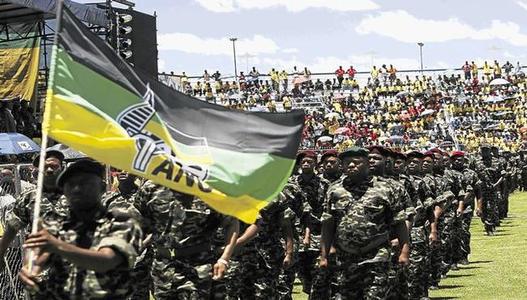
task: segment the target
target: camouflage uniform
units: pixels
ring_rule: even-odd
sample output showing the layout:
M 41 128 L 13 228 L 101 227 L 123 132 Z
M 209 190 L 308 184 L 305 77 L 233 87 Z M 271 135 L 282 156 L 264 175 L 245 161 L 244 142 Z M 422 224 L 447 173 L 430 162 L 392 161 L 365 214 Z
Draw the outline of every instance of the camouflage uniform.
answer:
M 482 220 L 484 224 L 486 233 L 493 232 L 498 221 L 499 220 L 497 206 L 497 202 L 498 197 L 496 191 L 496 190 L 493 186 L 499 179 L 499 175 L 498 171 L 494 167 L 491 160 L 479 160 L 476 167 L 476 171 L 478 175 L 481 182 L 481 189 L 483 206 L 482 209 Z
M 458 261 L 463 260 L 467 260 L 470 253 L 470 240 L 471 236 L 470 231 L 470 227 L 474 210 L 474 198 L 479 199 L 481 198 L 481 182 L 479 178 L 477 173 L 471 169 L 465 168 L 463 171 L 462 182 L 465 192 L 465 193 L 470 195 L 467 200 L 464 204 L 465 209 L 461 218 L 462 227 L 460 239 L 460 244 L 457 253 Z
M 32 296 L 36 299 L 126 299 L 131 294 L 133 281 L 131 280 L 130 271 L 133 267 L 138 253 L 141 247 L 142 233 L 137 221 L 126 214 L 109 210 L 102 206 L 97 213 L 93 221 L 89 222 L 78 220 L 72 213 L 70 217 L 50 211 L 42 217 L 44 226 L 51 234 L 64 241 L 82 248 L 97 249 L 104 247 L 110 247 L 124 258 L 124 262 L 116 268 L 104 273 L 83 269 L 78 267 L 55 254 L 51 255 L 47 264 L 49 268 L 49 277 L 53 279 L 40 286 L 39 292 Z
M 6 218 L 6 225 L 17 231 L 27 229 L 32 224 L 33 214 L 35 202 L 36 190 L 30 190 L 20 195 L 18 199 L 10 211 L 8 211 Z M 53 212 L 58 214 L 67 216 L 68 212 L 68 204 L 62 194 L 55 192 L 50 193 L 44 192 L 41 201 L 41 215 L 45 215 L 49 212 Z
M 388 294 L 388 273 L 390 262 L 390 251 L 389 246 L 390 230 L 393 225 L 402 222 L 406 219 L 404 211 L 399 209 L 390 186 L 376 177 L 358 186 L 351 185 L 348 181 L 347 177 L 343 177 L 328 189 L 326 209 L 322 219 L 334 218 L 336 228 L 334 244 L 337 249 L 336 264 L 337 272 L 336 277 L 337 287 L 333 299 L 385 299 Z
M 145 225 L 153 235 L 154 255 L 152 266 L 152 275 L 154 290 L 155 299 L 205 299 L 211 297 L 212 282 L 211 271 L 216 258 L 212 240 L 218 228 L 226 218 L 208 207 L 204 202 L 192 196 L 181 194 L 148 181 L 141 188 L 137 194 L 135 202 L 141 212 Z
M 454 195 L 451 202 L 448 203 L 443 212 L 443 227 L 441 239 L 443 263 L 442 270 L 442 274 L 446 275 L 452 265 L 457 263 L 457 257 L 454 257 L 457 249 L 459 248 L 462 227 L 461 222 L 461 216 L 457 216 L 457 210 L 459 205 L 459 201 L 464 201 L 465 195 L 466 195 L 462 185 L 462 180 L 463 174 L 457 170 L 447 169 L 444 173 L 448 183 L 449 189 Z
M 408 221 L 412 219 L 415 215 L 414 199 L 410 198 L 410 192 L 415 196 L 415 192 L 411 183 L 407 183 L 404 176 L 399 176 L 397 177 L 380 177 L 379 180 L 384 181 L 392 188 L 394 196 L 397 201 L 397 209 L 405 212 L 405 220 Z M 399 299 L 400 297 L 404 297 L 408 294 L 406 274 L 407 269 L 400 266 L 398 260 L 401 248 L 392 246 L 391 251 L 391 268 L 389 274 L 389 284 L 390 286 L 389 299 Z
M 293 225 L 294 238 L 293 265 L 286 270 L 282 268 L 280 271 L 279 279 L 277 289 L 279 295 L 279 299 L 290 300 L 292 299 L 293 285 L 295 280 L 296 272 L 298 265 L 296 262 L 298 261 L 298 250 L 300 246 L 299 238 L 302 234 L 303 230 L 302 225 L 307 221 L 304 221 L 309 214 L 310 209 L 308 204 L 305 199 L 305 195 L 300 187 L 296 182 L 296 178 L 294 176 L 290 178 L 283 191 L 287 196 L 289 200 L 288 202 L 288 217 L 290 217 L 290 221 Z
M 428 233 L 426 228 L 433 213 L 435 197 L 432 190 L 421 177 L 411 175 L 409 177 L 417 196 L 415 202 L 416 214 L 414 218 L 414 223 L 410 235 L 411 242 L 412 242 L 410 254 L 410 264 L 408 267 L 408 299 L 419 299 L 428 297 L 428 279 L 429 249 Z
M 435 198 L 433 203 L 433 207 L 438 205 L 443 207 L 443 210 L 449 206 L 448 202 L 452 195 L 448 188 L 448 183 L 443 175 L 437 175 L 427 174 L 423 177 L 426 184 L 430 186 Z M 442 242 L 438 245 L 433 245 L 430 249 L 429 275 L 429 286 L 438 286 L 441 276 L 441 270 L 443 261 L 442 252 Z M 438 221 L 438 237 L 440 241 L 443 233 L 442 228 L 443 220 L 444 216 L 442 214 Z
M 132 294 L 129 299 L 132 300 L 148 300 L 150 297 L 150 291 L 152 288 L 152 278 L 150 274 L 153 257 L 153 251 L 152 247 L 141 248 L 134 267 L 131 271 L 132 280 L 135 282 Z M 117 191 L 115 192 L 110 192 L 103 196 L 106 207 L 111 210 L 114 210 L 129 214 L 132 217 L 139 221 L 142 221 L 142 217 L 136 206 L 134 204 L 134 194 L 125 194 Z M 147 236 L 147 229 L 142 225 L 143 235 Z
M 301 242 L 299 247 L 298 260 L 296 264 L 296 269 L 303 285 L 303 291 L 308 294 L 314 293 L 325 293 L 324 289 L 328 289 L 324 285 L 323 280 L 317 279 L 320 268 L 316 266 L 320 250 L 321 220 L 323 209 L 325 195 L 329 186 L 329 182 L 321 177 L 315 175 L 307 182 L 302 175 L 298 175 L 294 178 L 294 182 L 302 189 L 306 203 L 303 207 L 305 217 L 301 219 L 302 236 L 299 238 L 302 242 L 304 229 L 309 227 L 311 232 L 309 245 L 305 245 Z M 313 286 L 314 279 L 317 285 Z M 323 289 L 319 292 L 318 289 Z
M 287 203 L 290 199 L 282 192 L 277 199 L 260 211 L 260 215 L 255 224 L 259 227 L 259 231 L 255 237 L 240 249 L 237 255 L 231 259 L 232 265 L 227 274 L 226 289 L 227 299 L 278 299 L 279 293 L 277 288 L 281 268 L 284 257 L 284 249 L 281 245 L 281 237 L 284 233 L 282 229 L 286 222 L 291 222 L 292 216 Z M 243 229 L 249 226 L 245 225 Z

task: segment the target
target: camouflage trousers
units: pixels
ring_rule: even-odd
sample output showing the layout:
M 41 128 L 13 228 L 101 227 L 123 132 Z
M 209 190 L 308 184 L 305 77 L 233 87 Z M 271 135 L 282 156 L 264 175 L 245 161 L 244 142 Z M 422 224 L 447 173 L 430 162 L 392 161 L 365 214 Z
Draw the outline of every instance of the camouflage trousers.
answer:
M 313 281 L 317 274 L 318 270 L 317 263 L 319 255 L 319 251 L 307 250 L 306 251 L 302 251 L 298 253 L 298 260 L 297 269 L 298 275 L 302 283 L 304 293 L 310 294 L 313 288 L 317 289 L 319 287 L 313 287 Z
M 428 271 L 429 277 L 429 286 L 438 286 L 441 279 L 441 269 L 443 261 L 442 252 L 442 243 L 441 243 L 443 232 L 444 220 L 443 222 L 443 216 L 439 218 L 438 226 L 438 236 L 439 242 L 434 244 L 430 246 L 429 257 Z
M 188 259 L 177 260 L 177 258 L 154 257 L 152 268 L 152 275 L 154 290 L 154 296 L 156 300 L 167 299 L 190 300 L 207 299 L 211 298 L 212 279 L 211 275 L 212 271 L 212 258 L 209 263 L 205 263 L 207 260 L 202 258 L 205 258 L 210 253 L 202 254 L 198 254 Z
M 450 269 L 451 266 L 456 263 L 461 259 L 459 253 L 459 249 L 461 246 L 461 241 L 460 237 L 462 228 L 461 223 L 461 217 L 457 216 L 455 211 L 452 209 L 445 214 L 444 221 L 441 238 L 441 255 L 443 262 L 441 268 L 441 274 L 446 275 Z
M 238 256 L 231 264 L 226 279 L 226 299 L 230 300 L 235 299 L 265 299 L 270 300 L 280 298 L 277 289 L 281 265 L 281 261 L 282 255 L 271 253 L 259 249 L 256 251 L 251 251 Z
M 316 299 L 329 299 L 332 294 L 332 290 L 334 290 L 337 283 L 336 282 L 335 273 L 336 255 L 331 253 L 328 257 L 328 268 L 321 268 L 317 267 L 315 276 L 313 280 L 311 292 L 308 299 L 318 300 Z
M 147 248 L 142 254 L 140 258 L 138 258 L 137 262 L 132 271 L 132 280 L 134 283 L 134 290 L 132 296 L 130 296 L 129 300 L 150 300 L 150 291 L 152 287 L 151 267 L 153 262 L 153 248 Z
M 493 231 L 496 225 L 497 225 L 496 220 L 497 219 L 498 219 L 497 215 L 496 200 L 497 199 L 496 194 L 492 193 L 493 194 L 487 194 L 483 196 L 482 218 L 481 216 L 481 218 L 484 225 L 486 231 L 489 232 Z
M 471 235 L 470 231 L 470 227 L 472 220 L 473 215 L 471 211 L 470 213 L 466 213 L 462 215 L 461 220 L 461 227 L 459 239 L 460 243 L 459 242 L 458 257 L 460 260 L 467 259 L 471 251 L 470 245 Z
M 386 299 L 389 291 L 388 282 L 388 274 L 390 267 L 390 261 L 380 261 L 366 256 L 361 258 L 357 257 L 349 257 L 337 252 L 337 275 L 336 279 L 338 284 L 334 294 L 331 299 Z
M 406 299 L 408 294 L 407 272 L 407 268 L 400 266 L 398 261 L 400 250 L 397 248 L 392 247 L 391 252 L 391 264 L 390 269 L 388 273 L 388 278 L 389 290 L 388 299 L 395 300 L 402 299 Z
M 499 213 L 499 218 L 502 219 L 506 218 L 508 214 L 509 198 L 509 193 L 508 189 L 502 193 L 502 197 L 499 199 L 500 201 L 498 205 Z
M 408 267 L 408 299 L 417 300 L 424 297 L 428 297 L 428 283 L 429 257 L 428 233 L 427 232 L 425 226 L 417 226 L 412 228 L 411 234 L 412 238 L 412 242 L 410 254 L 410 263 Z

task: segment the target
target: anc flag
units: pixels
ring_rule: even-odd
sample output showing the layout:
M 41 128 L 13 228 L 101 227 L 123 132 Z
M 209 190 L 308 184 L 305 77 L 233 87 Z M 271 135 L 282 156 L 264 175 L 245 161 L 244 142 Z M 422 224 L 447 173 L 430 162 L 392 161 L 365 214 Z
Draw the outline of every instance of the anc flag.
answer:
M 38 34 L 38 22 L 32 22 L 30 23 L 18 23 L 5 25 L 7 28 L 0 31 L 0 71 L 0 100 L 11 100 L 15 98 L 30 101 L 33 97 L 39 69 L 40 41 Z M 27 37 L 23 39 L 16 39 L 21 36 Z
M 248 223 L 255 221 L 258 211 L 274 199 L 284 186 L 292 170 L 300 141 L 304 117 L 302 110 L 289 113 L 261 113 L 234 111 L 187 96 L 135 71 L 127 64 L 101 39 L 80 23 L 68 9 L 64 7 L 57 24 L 44 116 L 43 131 L 51 137 L 100 161 L 128 171 L 178 191 L 198 196 L 219 212 L 234 216 Z

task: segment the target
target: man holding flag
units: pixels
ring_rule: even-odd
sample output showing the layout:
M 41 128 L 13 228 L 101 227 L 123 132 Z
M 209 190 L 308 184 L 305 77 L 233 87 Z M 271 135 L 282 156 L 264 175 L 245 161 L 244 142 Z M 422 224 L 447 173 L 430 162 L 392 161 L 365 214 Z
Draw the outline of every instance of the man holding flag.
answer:
M 278 114 L 231 111 L 223 107 L 200 101 L 171 89 L 148 77 L 138 73 L 100 39 L 75 18 L 73 14 L 59 2 L 57 17 L 57 25 L 43 123 L 42 149 L 46 147 L 48 136 L 102 162 L 165 186 L 167 192 L 176 192 L 204 200 L 195 211 L 192 207 L 180 210 L 189 221 L 188 212 L 211 212 L 210 208 L 248 223 L 254 223 L 260 210 L 273 201 L 285 185 L 292 170 L 303 127 L 304 114 L 300 111 Z M 90 276 L 93 272 L 109 274 L 129 268 L 135 256 L 135 243 L 141 240 L 139 236 L 127 240 L 123 238 L 123 249 L 108 247 L 94 246 L 99 240 L 71 240 L 62 235 L 61 226 L 72 223 L 82 227 L 93 223 L 80 217 L 37 232 L 37 223 L 33 224 L 32 234 L 26 244 L 27 249 L 38 249 L 70 261 L 70 274 L 80 272 L 79 282 L 72 283 L 65 278 L 67 284 L 81 290 L 61 291 L 82 298 L 113 297 L 111 293 L 104 292 L 90 297 L 91 290 L 81 283 L 84 276 Z M 42 252 L 30 252 L 30 266 L 20 274 L 27 285 L 34 286 L 40 263 L 46 260 Z M 228 255 L 218 260 L 215 273 L 219 279 L 228 263 Z M 92 283 L 107 291 L 104 278 L 91 275 Z M 100 195 L 89 200 L 98 216 L 107 216 L 96 208 Z M 90 255 L 105 265 L 87 263 L 84 259 Z M 61 176 L 60 184 L 66 186 L 70 174 Z M 63 251 L 64 247 L 79 255 L 73 258 Z M 35 205 L 35 220 L 39 218 L 39 200 Z M 95 234 L 99 227 L 95 226 L 86 230 Z M 124 287 L 129 280 L 118 276 Z M 42 167 L 39 173 L 39 183 L 42 183 Z M 178 235 L 169 237 L 178 241 Z M 70 201 L 70 209 L 76 210 Z

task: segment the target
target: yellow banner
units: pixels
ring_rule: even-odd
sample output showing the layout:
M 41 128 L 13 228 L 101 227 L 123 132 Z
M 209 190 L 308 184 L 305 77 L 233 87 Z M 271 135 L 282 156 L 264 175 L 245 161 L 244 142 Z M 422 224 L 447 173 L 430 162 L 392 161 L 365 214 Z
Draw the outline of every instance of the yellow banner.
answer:
M 11 100 L 15 98 L 30 101 L 34 92 L 38 74 L 39 66 L 40 44 L 40 38 L 36 37 L 12 41 L 5 41 L 7 37 L 4 32 L 0 37 L 0 100 Z M 21 24 L 19 25 L 9 25 L 8 31 L 13 31 L 18 33 L 15 35 L 10 33 L 10 39 L 18 38 L 29 35 L 34 37 L 36 30 L 36 24 Z

